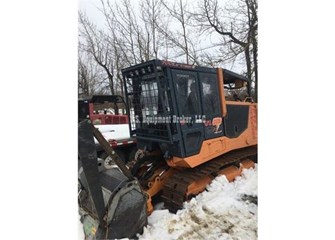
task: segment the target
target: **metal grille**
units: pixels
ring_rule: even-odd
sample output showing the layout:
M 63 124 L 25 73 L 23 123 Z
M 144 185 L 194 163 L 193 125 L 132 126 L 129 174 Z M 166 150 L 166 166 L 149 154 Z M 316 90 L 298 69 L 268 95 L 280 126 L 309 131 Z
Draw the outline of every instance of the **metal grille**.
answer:
M 170 140 L 170 130 L 169 126 L 171 113 L 170 114 L 171 98 L 169 97 L 168 86 L 168 82 L 160 66 L 156 67 L 154 63 L 143 65 L 140 65 L 123 73 L 127 84 L 127 93 L 129 101 L 130 109 L 134 109 L 134 122 L 130 123 L 132 127 L 136 126 L 136 136 L 139 137 L 153 138 L 157 140 L 166 141 Z

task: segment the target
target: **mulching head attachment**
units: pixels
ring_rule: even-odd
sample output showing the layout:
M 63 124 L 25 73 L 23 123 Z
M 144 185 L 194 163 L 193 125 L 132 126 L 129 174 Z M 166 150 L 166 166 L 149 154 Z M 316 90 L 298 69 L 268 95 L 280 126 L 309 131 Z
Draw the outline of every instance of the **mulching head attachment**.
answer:
M 81 219 L 83 223 L 86 239 L 108 239 L 131 238 L 142 231 L 147 222 L 146 198 L 137 180 L 130 176 L 129 173 L 123 174 L 124 166 L 112 168 L 106 168 L 103 160 L 97 158 L 93 136 L 93 126 L 89 120 L 83 120 L 79 125 L 78 134 L 79 140 L 78 144 L 81 167 L 79 170 L 79 191 L 78 198 L 80 209 Z

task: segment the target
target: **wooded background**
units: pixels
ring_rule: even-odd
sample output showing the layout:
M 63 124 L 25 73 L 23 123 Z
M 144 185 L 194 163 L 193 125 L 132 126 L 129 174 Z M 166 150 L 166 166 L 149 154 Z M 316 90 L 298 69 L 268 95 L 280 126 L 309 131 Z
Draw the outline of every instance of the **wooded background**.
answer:
M 175 61 L 195 65 L 214 67 L 221 67 L 236 71 L 252 80 L 252 95 L 257 103 L 257 88 L 258 78 L 257 65 L 258 19 L 257 15 L 258 5 L 257 0 L 174 0 L 170 1 L 164 0 L 143 0 L 136 2 L 128 0 L 111 1 L 101 0 L 98 8 L 100 13 L 104 18 L 103 26 L 92 21 L 85 12 L 79 11 L 78 79 L 79 97 L 88 97 L 94 94 L 115 94 L 124 95 L 122 74 L 120 69 L 156 58 L 164 60 Z

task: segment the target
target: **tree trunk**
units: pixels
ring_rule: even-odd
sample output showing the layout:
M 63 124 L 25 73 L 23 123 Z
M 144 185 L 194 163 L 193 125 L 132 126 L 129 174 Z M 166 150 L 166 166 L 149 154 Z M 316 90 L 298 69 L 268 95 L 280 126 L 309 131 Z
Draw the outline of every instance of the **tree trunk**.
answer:
M 107 75 L 108 73 L 109 84 L 110 90 L 112 95 L 116 95 L 115 94 L 114 88 L 113 75 L 111 75 L 108 71 Z
M 247 67 L 247 78 L 251 80 L 252 76 L 251 62 L 250 57 L 250 53 L 249 44 L 246 44 L 244 47 L 245 58 Z
M 255 78 L 255 87 L 254 85 L 255 93 L 255 102 L 258 102 L 258 66 L 257 53 L 258 49 L 257 42 L 255 38 L 255 37 L 252 38 L 253 48 L 253 57 Z

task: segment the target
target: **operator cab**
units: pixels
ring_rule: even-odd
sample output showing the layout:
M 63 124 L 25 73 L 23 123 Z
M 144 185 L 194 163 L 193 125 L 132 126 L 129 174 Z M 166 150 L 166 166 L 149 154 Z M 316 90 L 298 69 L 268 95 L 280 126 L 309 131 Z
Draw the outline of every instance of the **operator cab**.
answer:
M 203 141 L 224 136 L 229 132 L 230 137 L 236 137 L 242 132 L 237 129 L 244 130 L 238 126 L 232 126 L 236 131 L 231 135 L 231 131 L 226 129 L 226 125 L 231 125 L 230 121 L 235 120 L 236 116 L 231 113 L 224 117 L 224 109 L 239 110 L 239 106 L 228 106 L 225 101 L 224 90 L 231 91 L 236 91 L 241 88 L 247 88 L 246 94 L 250 93 L 249 86 L 249 80 L 240 75 L 227 70 L 221 69 L 203 67 L 158 60 L 153 60 L 121 70 L 124 78 L 127 106 L 130 106 L 129 112 L 133 112 L 135 121 L 130 126 L 131 133 L 136 135 L 139 149 L 145 149 L 149 151 L 159 149 L 167 156 L 175 156 L 183 158 L 197 154 L 200 151 Z M 245 125 L 248 115 L 242 125 Z

